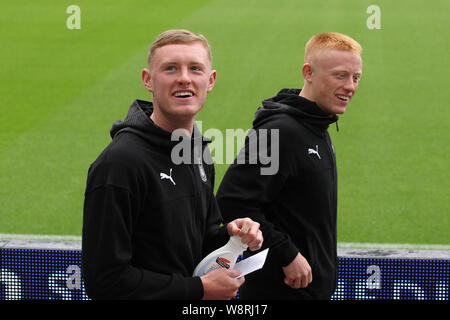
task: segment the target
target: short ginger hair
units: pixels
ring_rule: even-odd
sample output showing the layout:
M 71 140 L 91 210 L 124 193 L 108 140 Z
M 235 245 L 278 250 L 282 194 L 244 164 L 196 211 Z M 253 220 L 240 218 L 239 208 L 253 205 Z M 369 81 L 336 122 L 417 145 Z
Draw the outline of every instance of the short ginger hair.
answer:
M 308 41 L 305 48 L 305 52 L 304 63 L 311 63 L 317 53 L 317 52 L 325 50 L 338 50 L 349 51 L 361 55 L 362 50 L 362 46 L 355 40 L 349 36 L 340 33 L 334 32 L 325 32 L 314 36 Z

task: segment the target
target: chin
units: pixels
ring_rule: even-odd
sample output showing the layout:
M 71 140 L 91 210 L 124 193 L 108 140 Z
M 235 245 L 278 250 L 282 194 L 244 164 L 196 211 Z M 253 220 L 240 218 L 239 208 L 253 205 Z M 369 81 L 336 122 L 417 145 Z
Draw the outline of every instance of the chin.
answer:
M 346 110 L 347 106 L 335 106 L 331 108 L 330 109 L 331 113 L 334 114 L 344 114 Z
M 183 107 L 179 107 L 175 112 L 178 116 L 183 117 L 194 117 L 200 112 L 201 108 L 200 106 L 200 108 L 197 106 L 181 106 Z

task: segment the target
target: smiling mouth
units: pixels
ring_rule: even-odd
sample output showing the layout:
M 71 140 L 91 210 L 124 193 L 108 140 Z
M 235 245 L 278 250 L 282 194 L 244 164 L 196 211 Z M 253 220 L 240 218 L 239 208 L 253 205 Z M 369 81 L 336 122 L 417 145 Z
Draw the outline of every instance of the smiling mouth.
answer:
M 194 93 L 191 91 L 178 91 L 173 94 L 173 96 L 174 96 L 178 98 L 188 98 L 194 96 Z
M 341 95 L 336 95 L 336 97 L 342 101 L 347 102 L 351 99 L 350 98 L 349 96 Z

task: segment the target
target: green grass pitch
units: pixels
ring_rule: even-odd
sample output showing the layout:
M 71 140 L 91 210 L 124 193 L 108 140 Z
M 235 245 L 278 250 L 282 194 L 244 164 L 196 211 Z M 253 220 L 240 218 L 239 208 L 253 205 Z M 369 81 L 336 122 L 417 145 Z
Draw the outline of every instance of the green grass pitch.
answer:
M 203 129 L 249 129 L 255 111 L 262 99 L 272 96 L 282 87 L 302 87 L 301 67 L 305 42 L 314 34 L 326 31 L 347 33 L 363 45 L 363 77 L 357 94 L 344 115 L 339 119 L 339 133 L 333 125 L 329 130 L 337 153 L 339 180 L 338 238 L 342 242 L 401 243 L 422 244 L 449 244 L 449 146 L 450 116 L 448 111 L 449 47 L 450 43 L 448 15 L 450 4 L 447 0 L 425 1 L 350 0 L 344 1 L 281 0 L 149 1 L 17 1 L 6 0 L 0 7 L 0 36 L 2 47 L 0 51 L 0 234 L 81 235 L 83 196 L 88 167 L 110 140 L 109 129 L 113 121 L 124 117 L 132 100 L 136 98 L 152 100 L 140 81 L 140 71 L 145 66 L 148 47 L 157 34 L 169 28 L 184 28 L 204 34 L 210 41 L 213 50 L 214 66 L 218 73 L 216 85 L 198 119 L 202 121 Z M 73 3 L 81 8 L 81 29 L 68 30 L 66 8 Z M 380 29 L 369 29 L 366 22 L 372 16 L 366 10 L 372 3 L 380 7 Z M 218 164 L 216 182 L 217 186 L 229 164 Z

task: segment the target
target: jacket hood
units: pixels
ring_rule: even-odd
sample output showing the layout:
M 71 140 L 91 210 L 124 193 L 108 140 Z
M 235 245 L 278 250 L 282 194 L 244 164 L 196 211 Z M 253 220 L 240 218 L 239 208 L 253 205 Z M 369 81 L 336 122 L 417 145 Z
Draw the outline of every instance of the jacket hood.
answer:
M 290 115 L 304 123 L 322 130 L 327 129 L 330 124 L 335 122 L 339 119 L 337 115 L 330 116 L 323 112 L 317 104 L 303 97 L 299 96 L 301 89 L 282 89 L 276 96 L 262 101 L 262 106 L 257 110 L 253 124 L 255 126 L 262 124 L 270 117 L 277 114 L 285 113 Z
M 172 133 L 166 131 L 154 124 L 150 117 L 153 112 L 153 102 L 136 99 L 131 105 L 124 120 L 116 120 L 112 125 L 110 132 L 111 138 L 113 138 L 117 135 L 123 132 L 130 132 L 137 135 L 146 140 L 151 144 L 161 147 L 171 148 L 179 143 L 179 139 L 172 141 Z M 193 136 L 191 145 L 197 145 L 193 142 L 204 144 L 211 142 L 211 140 L 202 136 L 196 125 L 194 124 Z

